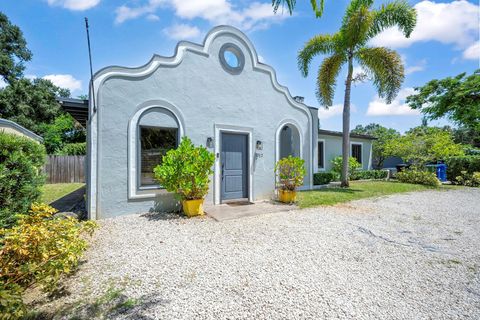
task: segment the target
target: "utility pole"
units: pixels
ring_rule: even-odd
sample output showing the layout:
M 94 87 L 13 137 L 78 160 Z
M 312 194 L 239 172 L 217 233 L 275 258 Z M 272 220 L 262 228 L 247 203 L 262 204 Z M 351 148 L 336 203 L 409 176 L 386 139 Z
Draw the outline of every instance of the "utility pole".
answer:
M 93 78 L 92 58 L 91 53 L 90 37 L 89 32 L 89 28 L 88 19 L 89 18 L 85 17 L 85 24 L 87 37 L 88 49 L 89 58 L 90 74 L 91 78 L 90 79 L 91 97 L 93 106 L 93 113 L 97 112 L 96 111 L 95 94 Z

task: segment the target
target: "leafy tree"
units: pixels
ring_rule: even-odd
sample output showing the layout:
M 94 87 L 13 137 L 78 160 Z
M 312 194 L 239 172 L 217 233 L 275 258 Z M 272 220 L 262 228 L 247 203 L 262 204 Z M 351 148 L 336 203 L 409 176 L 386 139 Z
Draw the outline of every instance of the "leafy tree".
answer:
M 63 89 L 56 86 L 50 81 L 45 79 L 37 78 L 33 80 L 23 78 L 14 82 L 0 90 L 0 117 L 14 121 L 30 130 L 40 134 L 42 133 L 42 126 L 52 122 L 55 118 L 63 113 L 59 104 L 55 98 L 56 96 L 69 97 L 70 93 L 68 89 Z
M 412 109 L 418 109 L 430 120 L 446 117 L 461 126 L 467 128 L 480 132 L 480 69 L 475 71 L 472 75 L 466 76 L 466 72 L 453 77 L 449 77 L 439 80 L 433 80 L 421 87 L 415 88 L 416 94 L 407 97 L 406 101 Z
M 372 123 L 365 126 L 357 125 L 352 131 L 352 133 L 357 134 L 363 134 L 372 136 L 378 139 L 373 141 L 372 145 L 373 151 L 372 149 L 373 165 L 377 168 L 381 168 L 386 157 L 385 150 L 385 145 L 387 142 L 400 136 L 400 133 L 394 129 L 384 127 L 379 124 Z
M 282 8 L 286 5 L 290 15 L 292 15 L 296 5 L 296 0 L 272 0 L 272 4 L 275 14 L 281 4 Z M 317 18 L 319 18 L 322 16 L 324 8 L 324 0 L 310 0 L 311 5 L 314 12 Z
M 463 146 L 454 142 L 452 134 L 448 131 L 441 128 L 420 126 L 409 130 L 402 136 L 388 141 L 385 146 L 385 155 L 400 156 L 405 162 L 409 162 L 418 165 L 423 165 L 428 163 L 446 159 L 447 157 L 464 155 Z
M 11 83 L 23 75 L 23 71 L 25 68 L 23 63 L 30 60 L 32 56 L 31 52 L 28 50 L 26 41 L 23 36 L 22 32 L 18 26 L 12 24 L 8 18 L 4 13 L 0 12 L 0 75 L 6 82 Z
M 352 0 L 348 6 L 339 31 L 333 34 L 327 34 L 317 35 L 308 41 L 298 55 L 298 65 L 304 77 L 308 75 L 310 63 L 315 56 L 321 54 L 329 55 L 322 63 L 318 71 L 317 82 L 317 98 L 321 104 L 327 107 L 332 105 L 336 84 L 336 79 L 343 65 L 347 65 L 347 77 L 345 83 L 345 89 L 343 113 L 343 141 L 342 152 L 343 160 L 341 186 L 349 187 L 348 170 L 348 161 L 350 150 L 350 97 L 353 74 L 353 65 L 354 61 L 360 64 L 373 80 L 379 96 L 383 98 L 389 103 L 394 99 L 398 92 L 404 79 L 404 67 L 398 53 L 385 47 L 372 47 L 368 45 L 368 41 L 387 28 L 397 26 L 405 36 L 409 37 L 416 24 L 416 11 L 405 1 L 399 0 L 383 5 L 377 10 L 370 9 L 374 0 Z
M 62 114 L 54 119 L 53 123 L 49 124 L 42 124 L 40 127 L 41 134 L 43 137 L 45 146 L 48 154 L 61 153 L 65 153 L 66 150 L 62 151 L 65 146 L 72 143 L 77 143 L 84 142 L 86 139 L 85 129 L 76 124 L 75 120 L 68 114 Z

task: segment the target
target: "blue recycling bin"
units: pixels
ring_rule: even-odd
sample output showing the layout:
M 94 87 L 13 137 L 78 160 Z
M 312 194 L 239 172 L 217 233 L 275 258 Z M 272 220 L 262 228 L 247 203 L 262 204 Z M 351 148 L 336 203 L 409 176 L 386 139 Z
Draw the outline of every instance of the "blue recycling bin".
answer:
M 442 164 L 444 163 L 440 164 L 437 164 L 427 165 L 427 169 L 432 172 L 436 172 L 435 173 L 438 179 L 442 182 L 443 182 L 447 181 L 446 172 L 447 167 L 446 164 Z

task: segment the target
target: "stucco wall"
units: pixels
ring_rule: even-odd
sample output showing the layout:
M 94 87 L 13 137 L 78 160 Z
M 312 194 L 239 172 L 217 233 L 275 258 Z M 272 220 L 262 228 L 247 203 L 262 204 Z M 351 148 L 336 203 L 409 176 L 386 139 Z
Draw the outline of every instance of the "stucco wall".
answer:
M 149 64 L 160 61 L 156 69 L 148 73 L 148 65 L 135 70 L 126 70 L 116 67 L 102 71 L 96 76 L 97 90 L 97 112 L 92 115 L 91 127 L 92 151 L 91 168 L 96 171 L 90 180 L 96 187 L 89 187 L 91 200 L 96 202 L 89 207 L 96 211 L 96 218 L 103 218 L 130 213 L 169 210 L 176 204 L 172 196 L 164 191 L 156 191 L 156 197 L 144 199 L 128 199 L 128 131 L 129 121 L 139 109 L 149 105 L 158 105 L 160 100 L 166 102 L 176 109 L 184 125 L 184 132 L 196 145 L 205 145 L 208 137 L 215 137 L 215 126 L 224 125 L 251 129 L 253 145 L 258 140 L 263 141 L 263 150 L 257 151 L 250 168 L 253 173 L 253 200 L 270 198 L 274 190 L 274 166 L 277 155 L 276 137 L 279 127 L 286 122 L 296 124 L 300 129 L 302 145 L 302 156 L 306 161 L 307 174 L 305 185 L 311 185 L 311 114 L 305 106 L 296 103 L 276 84 L 269 67 L 259 64 L 250 42 L 242 33 L 230 27 L 220 27 L 211 31 L 205 41 L 205 48 L 184 43 L 186 49 L 179 48 L 181 58 L 176 65 L 162 65 L 161 60 L 169 61 L 177 59 L 156 57 Z M 238 45 L 245 57 L 245 68 L 239 75 L 233 75 L 225 71 L 220 64 L 218 52 L 221 46 L 226 42 Z M 213 177 L 209 192 L 206 203 L 213 203 L 213 192 L 216 187 Z
M 325 171 L 330 171 L 332 167 L 331 160 L 338 156 L 342 156 L 342 137 L 338 136 L 326 135 L 319 134 L 318 137 L 319 140 L 325 140 Z M 351 143 L 363 143 L 362 152 L 362 169 L 366 170 L 371 169 L 370 156 L 372 141 L 368 139 L 350 138 Z

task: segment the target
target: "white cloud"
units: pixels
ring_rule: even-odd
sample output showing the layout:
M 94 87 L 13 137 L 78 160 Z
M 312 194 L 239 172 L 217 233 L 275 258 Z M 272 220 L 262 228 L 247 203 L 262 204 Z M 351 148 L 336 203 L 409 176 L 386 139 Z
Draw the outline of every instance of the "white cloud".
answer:
M 329 107 L 328 108 L 320 107 L 318 110 L 318 115 L 319 119 L 328 119 L 342 114 L 343 112 L 343 104 L 336 104 Z M 351 104 L 351 112 L 354 113 L 358 110 L 354 104 Z
M 2 79 L 0 79 L 0 89 L 1 89 L 7 86 L 7 83 Z
M 81 90 L 82 86 L 82 82 L 79 80 L 75 79 L 72 75 L 66 74 L 54 74 L 50 75 L 47 75 L 42 78 L 49 80 L 55 85 L 59 87 L 68 89 L 72 92 L 79 90 Z
M 160 19 L 157 15 L 153 14 L 148 14 L 146 17 L 147 20 L 152 21 L 159 21 Z
M 393 116 L 391 115 L 400 116 L 405 116 L 418 115 L 421 113 L 417 110 L 411 109 L 405 102 L 406 97 L 413 94 L 415 92 L 413 88 L 403 88 L 399 93 L 396 99 L 391 102 L 391 104 L 387 104 L 384 99 L 382 99 L 377 96 L 369 103 L 367 111 L 367 116 Z
M 416 65 L 407 65 L 406 60 L 407 59 L 404 59 L 405 71 L 405 75 L 408 75 L 417 72 L 425 70 L 425 68 L 427 63 L 426 59 L 423 59 L 419 61 Z
M 386 30 L 371 40 L 373 45 L 397 48 L 408 47 L 416 42 L 437 41 L 446 44 L 452 44 L 458 49 L 464 49 L 468 47 L 478 38 L 479 18 L 478 14 L 480 9 L 480 6 L 462 0 L 448 3 L 437 3 L 430 1 L 421 1 L 414 6 L 417 11 L 417 25 L 409 38 L 405 38 L 401 32 L 396 28 L 391 28 Z
M 185 20 L 191 20 L 199 18 L 207 21 L 214 25 L 223 24 L 228 24 L 236 26 L 244 30 L 250 30 L 266 28 L 272 23 L 280 21 L 287 18 L 287 15 L 276 15 L 274 14 L 270 3 L 264 3 L 254 2 L 245 7 L 241 8 L 234 7 L 229 0 L 149 0 L 142 5 L 135 7 L 124 5 L 117 8 L 116 13 L 115 23 L 119 24 L 129 20 L 153 14 L 160 8 L 169 8 L 174 11 L 176 17 Z
M 261 55 L 258 55 L 258 61 L 261 63 L 266 63 L 266 62 L 265 58 Z
M 165 35 L 172 39 L 179 40 L 188 39 L 192 39 L 196 38 L 200 35 L 200 31 L 196 26 L 192 26 L 185 24 L 176 24 L 172 26 L 164 29 L 163 31 Z
M 469 47 L 463 52 L 463 57 L 464 59 L 475 60 L 480 61 L 480 42 L 476 42 Z
M 100 3 L 100 0 L 47 0 L 48 4 L 51 6 L 59 6 L 70 10 L 79 11 L 87 10 L 96 6 Z

